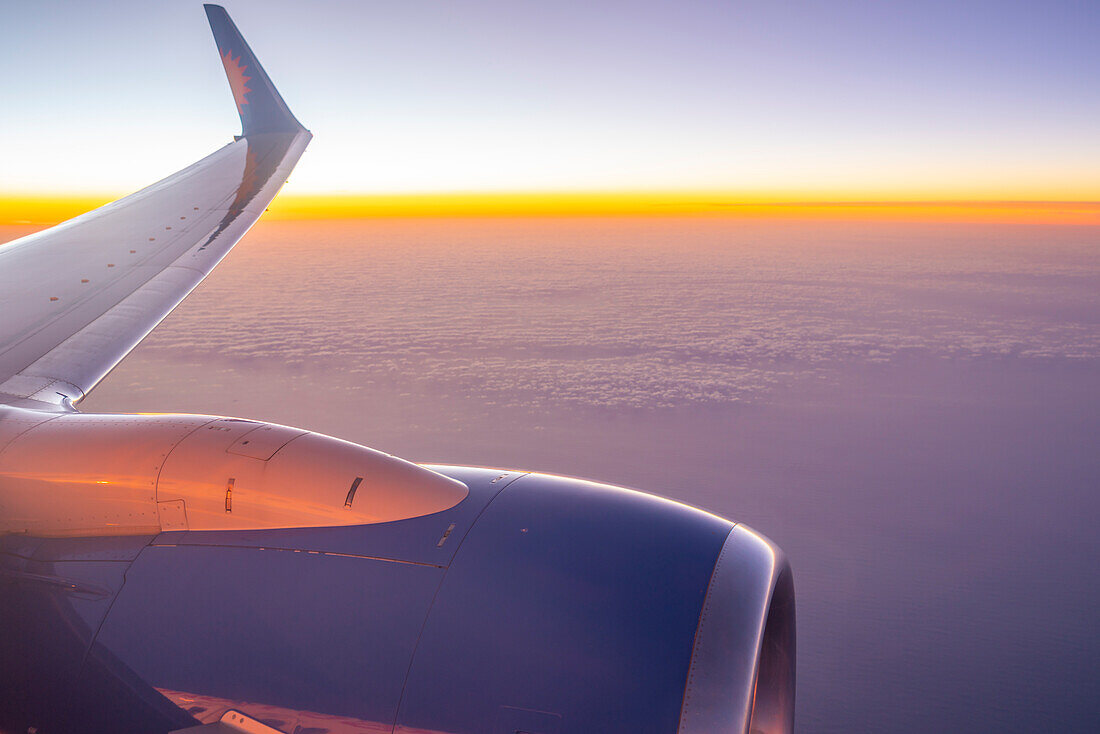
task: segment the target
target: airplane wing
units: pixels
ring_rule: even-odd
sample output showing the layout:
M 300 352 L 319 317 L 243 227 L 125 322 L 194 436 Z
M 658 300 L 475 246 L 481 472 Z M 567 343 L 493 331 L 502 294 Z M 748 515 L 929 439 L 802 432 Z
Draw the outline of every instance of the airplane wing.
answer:
M 277 193 L 313 136 L 295 119 L 224 9 L 206 4 L 206 11 L 242 122 L 242 134 L 230 144 L 169 177 L 127 197 L 49 229 L 0 246 L 0 403 L 66 408 L 79 401 L 202 281 L 254 224 Z

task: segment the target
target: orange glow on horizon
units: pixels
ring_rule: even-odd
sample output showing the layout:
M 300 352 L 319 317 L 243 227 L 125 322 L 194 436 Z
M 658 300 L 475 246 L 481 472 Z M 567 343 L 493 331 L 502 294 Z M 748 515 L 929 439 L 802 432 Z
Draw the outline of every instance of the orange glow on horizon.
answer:
M 605 216 L 654 217 L 699 216 L 714 218 L 788 219 L 801 220 L 873 220 L 1071 224 L 1100 225 L 1100 201 L 850 200 L 802 198 L 796 200 L 725 194 L 721 192 L 552 192 L 548 193 L 467 193 L 322 196 L 290 196 L 274 200 L 268 215 L 271 219 L 335 219 L 445 217 L 564 217 Z
M 385 218 L 518 217 L 698 217 L 738 219 L 845 220 L 1100 225 L 1100 201 L 922 200 L 817 199 L 812 197 L 789 199 L 736 195 L 720 192 L 676 192 L 584 192 L 361 194 L 355 195 L 286 195 L 275 199 L 265 220 L 340 220 Z M 0 194 L 0 225 L 28 225 L 47 226 L 64 221 L 114 200 L 118 196 L 24 196 Z

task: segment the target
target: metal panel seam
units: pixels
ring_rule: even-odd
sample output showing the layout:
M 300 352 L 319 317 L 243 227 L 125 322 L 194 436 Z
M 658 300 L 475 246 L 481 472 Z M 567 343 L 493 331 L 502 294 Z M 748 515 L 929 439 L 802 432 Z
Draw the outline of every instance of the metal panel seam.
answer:
M 426 610 L 417 635 L 402 684 L 401 690 L 390 731 L 394 734 L 401 712 L 407 685 L 423 633 L 442 586 L 445 581 L 450 566 L 458 556 L 463 543 L 483 515 L 495 500 L 500 496 L 501 492 L 518 479 L 530 474 L 530 472 L 522 472 L 502 485 L 489 501 L 485 504 L 466 530 L 455 549 L 448 566 L 444 568 L 431 601 Z
M 723 542 L 711 573 L 703 603 L 700 609 L 695 635 L 693 640 L 692 651 L 688 672 L 684 684 L 679 721 L 683 722 L 683 716 L 690 688 L 692 677 L 697 666 L 696 649 L 699 643 L 700 633 L 710 600 L 714 582 L 721 564 L 728 540 L 738 525 L 738 523 L 734 523 Z
M 126 569 L 123 573 L 122 582 L 112 597 L 110 602 L 99 623 L 96 628 L 95 633 L 91 636 L 73 681 L 74 683 L 80 681 L 89 656 L 100 633 L 104 624 L 108 618 L 115 603 L 125 587 L 127 575 L 134 562 L 142 555 L 152 542 L 156 536 L 151 536 L 141 551 L 128 561 Z
M 193 543 L 161 543 L 156 541 L 156 537 L 145 547 L 172 548 L 224 548 L 255 551 L 265 551 L 303 553 L 310 555 L 331 556 L 375 561 L 440 569 L 446 569 L 446 566 L 418 561 L 350 553 L 315 550 L 304 548 L 295 548 L 268 546 L 260 546 L 225 544 Z
M 163 469 L 174 450 L 185 440 L 202 428 L 216 422 L 220 418 L 212 418 L 212 419 L 198 425 L 192 430 L 186 433 L 174 443 L 162 459 L 158 468 L 156 477 L 154 501 L 159 503 L 159 482 Z
M 11 437 L 9 441 L 2 446 L 0 446 L 0 457 L 18 439 L 30 431 L 46 423 L 69 413 L 56 413 L 42 421 L 34 424 L 22 431 Z

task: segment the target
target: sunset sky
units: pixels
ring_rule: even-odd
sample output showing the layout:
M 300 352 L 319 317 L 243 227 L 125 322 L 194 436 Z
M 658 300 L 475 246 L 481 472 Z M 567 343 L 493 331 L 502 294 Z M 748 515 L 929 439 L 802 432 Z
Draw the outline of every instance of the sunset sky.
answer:
M 558 192 L 557 208 L 579 208 L 577 193 L 672 192 L 679 206 L 772 202 L 960 200 L 1092 201 L 1100 199 L 1100 52 L 1100 5 L 1087 2 L 806 2 L 522 2 L 283 2 L 239 0 L 226 6 L 298 117 L 317 136 L 277 206 L 302 213 L 325 195 L 516 194 Z M 116 197 L 165 176 L 221 145 L 240 128 L 200 2 L 5 3 L 6 39 L 0 50 L 0 134 L 5 164 L 0 189 L 8 222 L 12 197 Z
M 83 413 L 172 412 L 249 417 L 340 437 L 412 460 L 554 472 L 634 487 L 706 509 L 764 532 L 789 554 L 797 578 L 799 732 L 1093 732 L 1100 717 L 1098 678 L 1100 451 L 1100 0 L 583 0 L 223 0 L 292 111 L 315 137 L 270 210 L 214 271 L 79 404 Z M 149 185 L 227 144 L 242 128 L 200 0 L 0 1 L 0 245 L 32 233 Z M 105 269 L 133 255 L 135 277 L 205 220 L 196 216 L 153 245 L 128 230 L 104 240 Z M 107 335 L 95 321 L 77 347 Z M 59 296 L 27 280 L 43 304 Z

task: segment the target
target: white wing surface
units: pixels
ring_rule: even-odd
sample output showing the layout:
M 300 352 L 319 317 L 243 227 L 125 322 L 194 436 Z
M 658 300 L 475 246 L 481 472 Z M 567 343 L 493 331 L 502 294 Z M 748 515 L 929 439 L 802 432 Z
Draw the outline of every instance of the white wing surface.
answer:
M 312 137 L 294 118 L 223 8 L 207 5 L 206 10 L 241 115 L 243 136 L 185 169 L 134 194 L 52 228 L 0 246 L 0 403 L 67 406 L 80 400 L 180 302 L 190 293 L 254 224 L 277 193 Z

